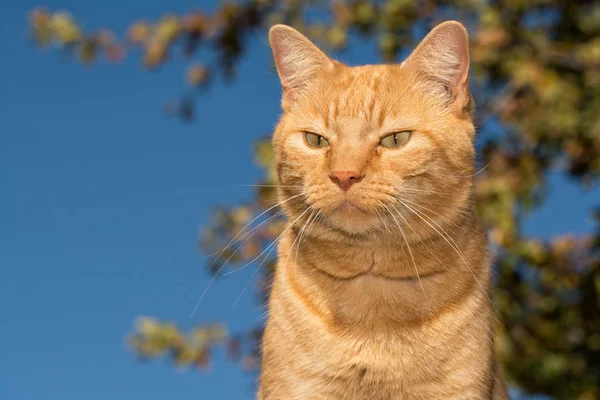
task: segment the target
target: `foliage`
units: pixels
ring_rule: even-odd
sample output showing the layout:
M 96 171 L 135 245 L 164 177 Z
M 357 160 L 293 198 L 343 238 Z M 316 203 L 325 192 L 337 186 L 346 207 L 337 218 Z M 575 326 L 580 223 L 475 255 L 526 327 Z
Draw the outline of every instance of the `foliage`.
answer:
M 597 1 L 531 0 L 459 0 L 454 2 L 438 0 L 337 1 L 328 6 L 327 2 L 254 0 L 238 4 L 226 3 L 210 15 L 195 11 L 179 16 L 169 14 L 155 22 L 135 20 L 122 40 L 106 29 L 87 34 L 68 13 L 33 10 L 30 20 L 32 35 L 39 47 L 53 44 L 85 63 L 93 63 L 102 53 L 109 61 L 120 61 L 135 47 L 142 50 L 144 65 L 151 70 L 168 61 L 173 52 L 180 51 L 191 59 L 186 79 L 194 89 L 205 85 L 216 76 L 231 78 L 249 40 L 256 34 L 265 35 L 265 28 L 279 21 L 296 27 L 326 48 L 339 51 L 351 45 L 358 35 L 373 39 L 384 61 L 393 61 L 406 55 L 428 29 L 444 19 L 458 19 L 465 23 L 471 32 L 472 92 L 481 103 L 477 106 L 478 149 L 483 167 L 475 177 L 478 209 L 490 233 L 495 264 L 496 302 L 502 323 L 497 326 L 497 345 L 510 381 L 528 391 L 549 394 L 559 399 L 600 399 L 600 231 L 586 236 L 564 235 L 548 239 L 525 236 L 521 228 L 526 217 L 546 201 L 549 173 L 562 173 L 584 188 L 595 185 L 600 171 L 600 5 Z M 267 208 L 276 202 L 276 177 L 271 165 L 272 152 L 267 140 L 258 143 L 254 153 L 266 172 L 253 202 L 215 212 L 212 226 L 205 228 L 200 247 L 209 253 L 226 248 L 209 268 L 216 274 L 222 274 L 229 266 L 266 259 L 259 292 L 264 297 L 272 269 L 271 243 L 279 236 L 283 222 L 277 208 Z M 194 338 L 208 327 L 195 329 L 187 338 L 173 326 L 147 321 L 139 326 L 131 342 L 136 353 L 151 358 L 168 353 L 177 363 L 206 365 L 210 348 L 223 338 L 234 358 L 248 365 L 258 365 L 255 359 L 262 329 L 258 327 L 239 337 L 218 336 L 197 343 Z M 187 119 L 193 118 L 193 97 L 187 96 L 169 109 Z M 212 58 L 204 62 L 192 61 L 202 47 Z
M 181 367 L 193 365 L 202 368 L 207 368 L 210 356 L 210 349 L 214 344 L 221 343 L 225 335 L 225 331 L 219 326 L 197 327 L 185 337 L 172 323 L 162 323 L 150 317 L 139 317 L 136 326 L 136 333 L 129 337 L 129 345 L 143 358 L 153 358 L 169 353 L 175 365 Z

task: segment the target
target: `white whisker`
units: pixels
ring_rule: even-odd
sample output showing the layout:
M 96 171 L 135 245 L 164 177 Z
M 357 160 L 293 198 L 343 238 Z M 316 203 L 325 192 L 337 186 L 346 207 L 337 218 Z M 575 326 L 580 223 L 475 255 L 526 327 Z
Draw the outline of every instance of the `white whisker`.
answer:
M 237 240 L 236 240 L 241 233 L 256 220 L 265 214 L 278 206 L 287 202 L 304 194 L 303 192 L 278 203 L 264 211 L 251 221 L 234 236 L 226 246 L 219 252 L 217 257 L 212 262 L 207 269 L 207 274 L 211 268 L 228 248 L 234 243 L 238 242 L 270 221 L 284 213 L 281 211 L 268 218 L 252 229 Z M 229 257 L 220 267 L 211 279 L 195 305 L 188 319 L 189 320 L 192 318 L 199 305 L 209 289 L 231 259 L 238 251 L 252 236 L 249 236 Z
M 209 282 L 205 289 L 196 303 L 189 317 L 191 319 L 205 295 L 216 279 L 236 253 L 250 240 L 253 235 L 251 235 L 243 241 L 241 245 L 236 248 L 236 249 L 219 268 L 213 276 Z M 259 224 L 240 239 L 240 240 L 251 233 L 280 215 L 284 213 L 282 210 Z M 209 266 L 209 270 L 215 262 L 215 261 Z
M 265 187 L 284 188 L 302 188 L 305 186 L 301 185 L 270 185 L 264 184 L 266 185 L 232 185 L 230 186 L 241 187 Z
M 256 274 L 260 269 L 264 263 L 268 258 L 270 254 L 275 247 L 272 247 L 266 255 L 262 261 L 257 267 L 250 278 L 240 294 L 232 306 L 229 312 L 230 315 L 231 313 L 253 280 Z
M 211 254 L 214 255 L 220 254 L 219 255 L 208 268 L 210 271 L 210 267 L 217 261 L 220 256 L 231 244 L 235 242 L 238 236 L 249 226 L 258 219 L 273 209 L 293 199 L 305 194 L 303 191 L 302 193 L 292 196 L 287 199 L 276 204 L 270 207 L 261 213 L 253 219 L 240 230 L 230 241 L 221 251 Z M 212 255 L 207 255 L 210 256 Z
M 230 313 L 241 298 L 245 292 L 252 281 L 256 274 L 260 269 L 260 268 L 268 258 L 269 255 L 284 234 L 305 214 L 310 210 L 310 207 L 306 207 L 308 208 L 286 228 L 284 230 L 267 248 L 256 257 L 252 260 L 240 268 L 225 274 L 225 276 L 238 271 L 244 268 L 252 263 L 262 256 L 266 251 L 267 253 L 263 260 L 255 270 L 250 279 L 244 288 L 242 292 L 238 297 L 236 301 L 230 310 Z
M 401 192 L 404 191 L 409 191 L 427 194 L 434 195 L 443 195 L 447 193 L 444 193 L 428 189 L 424 189 L 407 186 L 399 186 L 395 189 Z
M 425 294 L 424 286 L 423 286 L 413 254 L 411 248 L 403 230 L 400 224 L 391 211 L 387 206 L 385 206 L 388 210 L 388 211 L 394 220 L 395 220 L 406 245 L 412 261 L 417 277 L 419 283 L 422 291 Z M 406 224 L 406 219 L 396 210 L 398 214 L 404 221 Z
M 316 221 L 316 217 L 312 221 L 309 226 L 308 224 L 311 220 L 315 214 L 315 211 L 312 211 L 307 221 L 302 229 L 299 234 L 300 238 L 298 244 L 296 248 L 296 254 L 294 264 L 294 280 L 295 278 L 296 268 L 297 264 L 298 252 L 303 239 L 306 237 L 306 234 L 310 228 L 314 223 L 315 219 Z M 286 267 L 287 265 L 287 259 L 286 261 Z M 317 216 L 319 212 L 317 211 Z M 293 249 L 293 244 L 292 247 Z
M 310 208 L 309 206 L 299 217 L 286 228 L 284 230 L 275 240 L 275 241 L 264 250 L 257 256 L 252 260 L 243 266 L 233 271 L 227 273 L 223 275 L 226 276 L 243 269 L 247 266 L 255 261 L 259 258 L 277 243 L 282 236 L 307 212 L 311 209 Z
M 493 159 L 493 157 L 485 166 L 478 171 L 471 175 L 464 176 L 467 177 L 473 177 L 478 175 L 488 168 L 491 163 L 492 163 Z M 495 153 L 494 156 L 496 155 Z
M 417 207 L 425 210 L 428 211 L 434 215 L 432 216 L 438 217 L 445 220 L 448 224 L 456 226 L 459 226 L 457 222 L 452 221 L 448 218 L 422 205 L 404 198 L 403 201 L 404 201 L 412 205 L 414 206 L 412 207 Z
M 397 197 L 397 200 L 405 206 L 409 210 L 422 220 L 433 229 L 451 246 L 467 267 L 482 291 L 487 297 L 491 301 L 489 295 L 483 286 L 473 270 L 456 244 L 456 243 L 445 231 L 442 227 L 433 220 L 429 221 L 423 217 L 422 217 L 420 212 L 414 210 L 403 201 Z M 443 235 L 437 228 L 432 225 L 433 222 L 437 226 L 445 233 Z
M 303 230 L 307 223 L 308 223 L 314 212 L 313 210 L 309 216 L 308 220 L 305 223 L 303 227 L 299 233 L 297 234 L 292 243 L 292 245 L 291 245 L 286 258 L 286 262 L 284 268 L 285 271 L 287 269 L 287 265 L 289 261 L 290 256 L 296 242 L 300 237 Z

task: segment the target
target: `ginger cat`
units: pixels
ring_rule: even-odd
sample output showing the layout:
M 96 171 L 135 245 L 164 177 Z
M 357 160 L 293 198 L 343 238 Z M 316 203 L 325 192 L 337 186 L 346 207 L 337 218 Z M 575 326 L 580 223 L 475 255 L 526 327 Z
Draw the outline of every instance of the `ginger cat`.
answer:
M 459 22 L 446 22 L 436 27 L 403 63 L 396 65 L 373 65 L 349 67 L 327 57 L 305 37 L 288 26 L 277 25 L 270 30 L 270 42 L 283 88 L 283 114 L 273 137 L 282 204 L 289 222 L 278 248 L 278 262 L 269 303 L 269 317 L 263 341 L 263 361 L 258 398 L 263 400 L 326 399 L 509 399 L 494 353 L 494 311 L 490 295 L 490 266 L 485 233 L 476 215 L 473 198 L 474 136 L 468 80 L 469 53 L 467 32 Z

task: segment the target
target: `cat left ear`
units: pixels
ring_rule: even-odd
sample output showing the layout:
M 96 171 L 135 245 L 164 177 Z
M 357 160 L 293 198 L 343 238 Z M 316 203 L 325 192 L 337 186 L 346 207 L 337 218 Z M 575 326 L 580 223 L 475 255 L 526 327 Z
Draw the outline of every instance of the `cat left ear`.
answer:
M 402 62 L 403 67 L 410 67 L 416 69 L 421 76 L 426 80 L 427 89 L 442 96 L 459 112 L 472 109 L 471 98 L 468 87 L 469 53 L 468 34 L 466 29 L 461 23 L 454 21 L 447 21 L 435 27 L 422 41 L 406 61 Z
M 269 39 L 275 61 L 276 66 L 284 92 L 283 97 L 283 103 L 285 108 L 286 102 L 293 100 L 300 92 L 312 84 L 319 74 L 328 69 L 333 68 L 333 62 L 319 49 L 308 39 L 296 30 L 286 25 L 274 25 L 269 32 Z

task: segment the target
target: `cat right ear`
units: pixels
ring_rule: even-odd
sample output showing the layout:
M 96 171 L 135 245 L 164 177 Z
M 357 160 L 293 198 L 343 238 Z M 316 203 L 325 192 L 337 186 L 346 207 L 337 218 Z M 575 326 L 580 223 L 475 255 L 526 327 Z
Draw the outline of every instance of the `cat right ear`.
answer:
M 282 103 L 285 109 L 286 103 L 292 101 L 300 92 L 308 87 L 318 76 L 321 72 L 333 68 L 333 61 L 331 60 L 307 38 L 291 27 L 284 25 L 274 25 L 269 32 L 269 40 L 274 57 L 276 67 L 279 75 L 283 90 L 283 98 Z
M 472 100 L 468 89 L 469 51 L 468 33 L 463 25 L 455 21 L 447 21 L 436 26 L 422 41 L 405 62 L 401 66 L 413 66 L 428 83 L 429 90 L 439 94 L 460 112 L 472 109 Z

